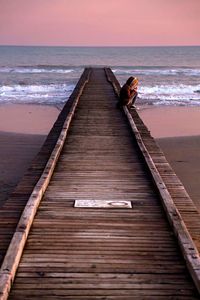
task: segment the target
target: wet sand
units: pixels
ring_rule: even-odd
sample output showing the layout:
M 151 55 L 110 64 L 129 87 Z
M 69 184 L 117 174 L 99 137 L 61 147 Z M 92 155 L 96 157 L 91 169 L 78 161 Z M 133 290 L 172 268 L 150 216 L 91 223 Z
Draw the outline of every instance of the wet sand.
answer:
M 144 122 L 150 130 L 152 135 L 157 141 L 157 142 L 162 149 L 168 161 L 182 182 L 190 196 L 199 210 L 200 212 L 200 138 L 200 107 L 158 107 L 156 108 L 148 108 L 139 110 L 139 113 Z
M 188 137 L 165 138 L 156 140 L 162 149 L 168 161 L 182 182 L 186 189 L 199 211 L 200 211 L 200 136 L 186 136 Z
M 147 126 L 151 132 L 152 136 L 155 138 L 178 137 L 189 136 L 195 136 L 200 135 L 200 107 L 166 107 L 168 106 L 156 107 L 148 106 L 144 108 L 139 107 L 138 113 L 139 113 L 144 122 Z
M 33 159 L 39 151 L 47 135 L 54 123 L 59 113 L 58 109 L 54 107 L 37 105 L 13 105 L 10 104 L 6 105 L 0 105 L 0 182 L 0 207 L 8 197 L 22 177 Z
M 0 146 L 1 144 L 0 151 L 0 207 L 8 197 L 15 187 L 29 166 L 32 160 L 36 155 L 44 142 L 46 135 L 33 135 L 14 133 L 10 133 L 0 132 Z
M 8 132 L 24 134 L 32 134 L 47 135 L 49 131 L 54 123 L 60 111 L 56 107 L 52 106 L 19 104 L 7 104 L 5 105 L 0 105 L 0 132 Z

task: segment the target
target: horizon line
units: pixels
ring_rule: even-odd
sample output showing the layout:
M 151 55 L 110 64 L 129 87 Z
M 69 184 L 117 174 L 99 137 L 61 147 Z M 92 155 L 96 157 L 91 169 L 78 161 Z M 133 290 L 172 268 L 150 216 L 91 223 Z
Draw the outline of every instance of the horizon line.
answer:
M 0 47 L 69 47 L 73 48 L 77 47 L 82 48 L 114 48 L 112 47 L 119 48 L 128 48 L 153 47 L 200 47 L 200 43 L 199 45 L 41 45 L 35 44 L 31 45 L 21 44 L 0 44 Z

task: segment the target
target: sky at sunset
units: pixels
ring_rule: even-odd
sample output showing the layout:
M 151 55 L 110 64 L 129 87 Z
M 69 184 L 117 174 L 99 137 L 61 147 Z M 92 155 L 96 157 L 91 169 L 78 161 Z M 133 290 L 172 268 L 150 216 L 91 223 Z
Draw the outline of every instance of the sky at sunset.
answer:
M 168 45 L 200 45 L 200 0 L 93 0 L 0 0 L 0 45 L 52 45 L 75 46 L 135 46 Z

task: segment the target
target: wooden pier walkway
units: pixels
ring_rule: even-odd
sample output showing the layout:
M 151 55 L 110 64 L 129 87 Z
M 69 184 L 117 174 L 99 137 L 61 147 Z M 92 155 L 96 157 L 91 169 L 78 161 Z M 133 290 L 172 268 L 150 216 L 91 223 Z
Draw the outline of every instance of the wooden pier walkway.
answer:
M 115 108 L 119 90 L 119 84 L 110 69 L 87 68 L 84 72 L 77 86 L 50 133 L 43 147 L 15 192 L 0 211 L 2 264 L 0 272 L 0 299 L 47 299 L 94 300 L 167 299 L 199 299 L 200 289 L 200 217 L 197 210 L 152 137 L 135 110 L 129 112 L 127 108 L 122 111 Z

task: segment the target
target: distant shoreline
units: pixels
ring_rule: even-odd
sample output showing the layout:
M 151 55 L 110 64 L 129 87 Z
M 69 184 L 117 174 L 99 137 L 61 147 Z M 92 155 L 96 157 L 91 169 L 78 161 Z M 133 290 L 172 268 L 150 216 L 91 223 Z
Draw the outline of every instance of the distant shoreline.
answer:
M 13 44 L 7 45 L 2 44 L 0 47 L 51 47 L 70 48 L 157 48 L 170 47 L 168 48 L 177 47 L 200 47 L 200 45 L 126 45 L 122 46 L 118 45 L 17 45 Z

